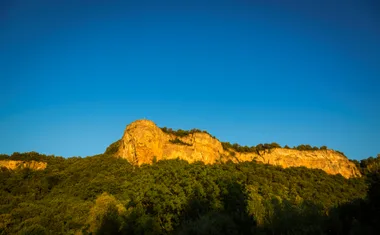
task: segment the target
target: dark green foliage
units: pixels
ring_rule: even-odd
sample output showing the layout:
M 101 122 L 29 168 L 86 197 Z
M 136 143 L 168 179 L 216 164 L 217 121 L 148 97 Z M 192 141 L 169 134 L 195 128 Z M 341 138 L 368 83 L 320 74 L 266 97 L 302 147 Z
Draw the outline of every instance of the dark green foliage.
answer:
M 327 147 L 326 146 L 322 146 L 321 145 L 320 150 L 327 150 Z
M 362 174 L 371 174 L 371 173 L 380 171 L 380 153 L 379 155 L 378 153 L 376 158 L 372 157 L 370 157 L 366 159 L 361 160 L 359 164 L 357 163 L 359 162 L 355 162 L 356 165 L 359 165 L 359 169 L 360 169 Z
M 280 148 L 282 147 L 278 144 L 274 142 L 270 144 L 267 143 L 263 144 L 259 144 L 256 146 L 250 146 L 252 147 L 246 146 L 240 146 L 240 145 L 236 143 L 232 144 L 228 142 L 222 142 L 222 145 L 223 149 L 227 150 L 231 150 L 231 149 L 237 152 L 244 153 L 254 152 L 260 155 L 262 151 L 269 151 L 272 149 L 276 148 Z
M 378 234 L 378 231 L 380 231 L 380 205 L 379 201 L 380 195 L 380 172 L 375 172 L 373 173 L 369 173 L 367 179 L 369 184 L 368 195 L 364 200 L 360 198 L 346 203 L 342 205 L 331 210 L 330 216 L 328 222 L 331 230 L 336 234 Z
M 53 155 L 45 155 L 37 153 L 32 151 L 33 152 L 29 152 L 23 153 L 15 152 L 11 155 L 10 156 L 3 154 L 1 156 L 2 159 L 7 160 L 15 160 L 26 161 L 30 161 L 35 160 L 33 161 L 51 162 L 55 162 L 63 160 L 65 158 L 59 157 L 57 157 Z
M 9 160 L 9 156 L 5 154 L 0 154 L 0 160 Z
M 201 162 L 191 164 L 181 160 L 165 160 L 135 168 L 126 161 L 107 154 L 84 158 L 64 158 L 41 155 L 36 153 L 18 153 L 3 159 L 17 159 L 21 160 L 36 159 L 47 162 L 49 166 L 43 171 L 33 171 L 26 169 L 12 171 L 4 169 L 0 170 L 0 234 L 175 234 L 374 234 L 379 218 L 379 176 L 374 173 L 366 178 L 346 179 L 339 175 L 331 176 L 320 170 L 314 170 L 303 167 L 282 169 L 284 168 L 251 162 L 206 165 Z M 257 148 L 264 149 L 272 145 L 263 144 Z M 369 186 L 368 198 L 366 198 L 367 182 Z
M 244 153 L 254 152 L 260 155 L 262 151 L 270 151 L 271 149 L 278 148 L 282 148 L 278 143 L 273 142 L 269 144 L 270 143 L 258 144 L 259 145 L 248 147 L 250 146 L 241 146 L 238 144 L 232 144 L 228 142 L 222 142 L 222 145 L 225 150 L 227 150 L 231 149 L 237 152 Z M 313 147 L 309 145 L 304 145 L 302 144 L 298 146 L 294 146 L 293 149 L 294 149 L 302 151 L 310 151 L 323 150 L 327 150 L 327 146 L 322 146 L 319 148 L 315 146 Z M 287 145 L 286 144 L 283 148 L 286 149 L 290 149 L 291 148 Z M 345 155 L 341 152 L 337 151 L 339 153 L 343 155 Z
M 113 143 L 108 147 L 107 148 L 104 154 L 116 154 L 118 150 L 121 143 L 121 140 L 117 140 L 117 141 Z
M 187 143 L 177 138 L 173 139 L 175 140 L 170 140 L 168 141 L 174 144 L 184 145 L 188 146 L 192 146 L 192 144 Z
M 20 231 L 20 235 L 42 235 L 47 234 L 45 228 L 38 224 L 34 224 L 30 226 L 25 228 Z
M 344 153 L 340 151 L 336 150 L 335 149 L 336 152 L 346 157 Z
M 161 128 L 160 128 L 163 132 L 168 134 L 172 134 L 178 137 L 183 137 L 187 136 L 191 134 L 198 133 L 205 133 L 209 135 L 215 139 L 217 138 L 213 136 L 206 131 L 205 130 L 193 129 L 189 130 L 191 131 L 179 129 L 178 130 L 174 130 L 171 128 L 163 127 Z
M 270 148 L 281 148 L 281 146 L 277 143 L 273 142 L 270 144 Z
M 302 145 L 295 146 L 292 148 L 300 151 L 310 151 L 316 150 L 320 149 L 317 147 L 313 147 L 309 145 L 308 145 L 300 144 Z

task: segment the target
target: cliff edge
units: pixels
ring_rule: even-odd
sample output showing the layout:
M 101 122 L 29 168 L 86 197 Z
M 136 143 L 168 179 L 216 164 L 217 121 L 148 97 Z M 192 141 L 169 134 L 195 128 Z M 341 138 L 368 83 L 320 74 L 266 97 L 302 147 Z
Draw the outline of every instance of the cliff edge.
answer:
M 285 167 L 296 167 L 303 166 L 309 168 L 321 169 L 329 174 L 340 174 L 347 178 L 360 176 L 360 173 L 356 166 L 351 162 L 342 154 L 333 150 L 308 150 L 302 151 L 293 149 L 277 148 L 268 150 L 245 153 L 236 152 L 232 149 L 224 149 L 221 142 L 207 133 L 203 132 L 195 132 L 180 136 L 164 132 L 153 122 L 147 120 L 137 120 L 127 126 L 116 153 L 117 156 L 126 159 L 134 165 L 149 164 L 161 160 L 178 158 L 190 162 L 202 161 L 206 164 L 212 164 L 220 162 L 225 162 L 230 160 L 234 162 L 254 161 Z

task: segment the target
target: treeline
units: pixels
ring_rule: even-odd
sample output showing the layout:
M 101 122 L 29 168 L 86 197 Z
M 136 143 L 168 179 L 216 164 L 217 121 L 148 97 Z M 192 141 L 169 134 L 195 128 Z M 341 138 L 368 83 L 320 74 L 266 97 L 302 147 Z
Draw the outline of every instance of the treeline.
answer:
M 33 161 L 31 160 L 38 161 L 46 162 L 50 163 L 55 164 L 58 162 L 65 161 L 66 159 L 62 157 L 53 155 L 49 155 L 41 154 L 37 152 L 31 151 L 33 152 L 24 152 L 26 153 L 14 152 L 14 153 L 10 155 L 4 154 L 0 154 L 0 160 L 6 160 L 25 161 Z
M 377 172 L 380 171 L 380 154 L 377 154 L 377 157 L 372 157 L 372 156 L 366 159 L 363 159 L 359 161 L 357 160 L 351 160 L 349 161 L 353 162 L 363 175 L 372 174 L 373 172 Z
M 376 213 L 379 195 L 379 178 L 376 172 L 371 172 L 368 177 L 347 179 L 339 175 L 329 175 L 322 171 L 303 167 L 284 168 L 251 162 L 206 165 L 201 162 L 191 164 L 181 160 L 167 160 L 135 168 L 125 160 L 106 154 L 83 158 L 63 158 L 33 153 L 16 153 L 12 156 L 2 155 L 2 159 L 33 160 L 47 161 L 49 166 L 43 171 L 32 171 L 28 169 L 10 170 L 2 168 L 0 174 L 0 234 L 199 234 L 365 234 L 375 234 L 380 213 Z
M 309 145 L 306 145 L 302 144 L 291 148 L 287 145 L 286 144 L 283 148 L 282 146 L 275 142 L 262 144 L 259 144 L 255 146 L 242 146 L 236 143 L 232 144 L 228 142 L 222 142 L 222 145 L 225 150 L 227 150 L 231 149 L 237 152 L 245 153 L 254 152 L 258 153 L 262 151 L 270 150 L 276 148 L 293 149 L 303 151 L 323 150 L 327 150 L 326 146 L 317 147 L 315 146 L 313 147 Z
M 312 146 L 308 144 L 301 144 L 297 146 L 289 147 L 287 144 L 283 147 L 279 144 L 275 142 L 269 143 L 259 144 L 255 146 L 242 146 L 236 143 L 232 144 L 229 142 L 221 142 L 224 150 L 233 150 L 237 152 L 244 153 L 248 153 L 253 152 L 259 154 L 263 151 L 268 151 L 275 148 L 293 149 L 296 150 L 305 151 L 328 150 L 327 146 L 322 146 L 318 147 L 316 146 Z M 211 135 L 211 134 L 204 130 L 196 129 L 196 128 L 189 130 L 181 130 L 183 129 L 174 130 L 171 128 L 163 127 L 159 129 L 168 134 L 172 134 L 179 138 L 187 136 L 191 134 L 198 133 L 205 133 L 211 136 L 212 138 L 217 139 L 216 137 Z M 169 141 L 177 144 L 187 145 L 186 143 L 177 138 L 177 139 Z M 342 152 L 334 150 L 344 156 L 346 155 Z
M 171 128 L 163 127 L 161 128 L 160 128 L 163 132 L 168 134 L 172 134 L 178 137 L 183 137 L 187 136 L 191 134 L 198 133 L 205 133 L 216 139 L 217 138 L 211 135 L 211 134 L 204 130 L 196 129 L 196 128 L 189 130 L 181 130 L 183 129 L 174 130 Z
M 250 152 L 254 152 L 258 153 L 261 151 L 269 150 L 275 148 L 280 148 L 282 147 L 278 144 L 274 142 L 270 144 L 257 144 L 259 145 L 248 147 L 250 146 L 242 146 L 236 143 L 232 144 L 228 142 L 222 142 L 222 145 L 223 149 L 227 150 L 231 149 L 236 151 L 237 152 L 246 153 Z
M 320 150 L 327 150 L 327 147 L 325 146 L 318 147 L 316 146 L 312 147 L 311 145 L 305 144 L 307 145 L 302 144 L 301 145 L 295 146 L 291 149 L 294 149 L 304 151 Z M 286 146 L 283 148 L 291 148 L 287 146 Z
M 118 151 L 122 140 L 120 139 L 116 141 L 110 145 L 106 148 L 105 154 L 116 154 Z

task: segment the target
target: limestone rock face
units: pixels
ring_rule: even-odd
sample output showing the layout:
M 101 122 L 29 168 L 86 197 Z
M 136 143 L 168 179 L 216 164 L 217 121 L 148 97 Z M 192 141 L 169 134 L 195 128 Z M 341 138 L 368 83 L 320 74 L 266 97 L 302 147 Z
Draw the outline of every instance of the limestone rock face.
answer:
M 281 166 L 285 168 L 290 167 L 298 167 L 303 166 L 309 168 L 320 169 L 324 170 L 327 174 L 340 174 L 346 178 L 355 177 L 361 176 L 360 172 L 355 165 L 351 162 L 343 155 L 333 150 L 323 150 L 303 151 L 292 149 L 277 148 L 269 151 L 264 152 L 259 155 L 246 153 L 242 154 L 236 153 L 237 158 L 243 161 L 255 160 L 259 162 L 267 163 L 268 164 Z
M 164 148 L 163 155 L 163 159 L 173 159 L 177 158 L 185 160 L 189 162 L 201 161 L 207 164 L 212 164 L 219 160 L 220 156 L 223 152 L 223 148 L 220 142 L 206 133 L 194 133 L 178 139 L 189 145 L 180 145 L 171 143 L 170 140 L 174 140 L 179 137 L 171 135 L 166 135 L 165 143 L 163 144 Z
M 26 161 L 8 160 L 0 160 L 0 168 L 3 167 L 13 170 L 19 168 L 29 168 L 33 170 L 43 170 L 47 167 L 47 163 L 45 162 L 40 162 L 32 160 L 33 161 Z
M 144 163 L 152 163 L 154 157 L 162 158 L 163 154 L 163 147 L 166 140 L 163 132 L 153 122 L 146 120 L 140 120 L 134 122 L 127 126 L 125 131 L 119 148 L 118 155 L 123 157 L 133 164 L 140 165 Z
M 124 133 L 117 155 L 126 159 L 133 164 L 140 165 L 145 163 L 150 165 L 154 160 L 173 159 L 179 158 L 191 162 L 198 161 L 202 161 L 206 163 L 215 163 L 215 161 L 223 151 L 221 143 L 216 139 L 205 133 L 194 133 L 184 137 L 180 138 L 170 134 L 166 134 L 151 121 L 147 120 L 139 120 L 128 125 Z M 182 142 L 189 145 L 179 144 L 175 144 L 169 141 L 177 139 L 175 138 L 181 139 Z
M 220 141 L 206 133 L 198 132 L 189 134 L 183 137 L 179 137 L 172 134 L 164 133 L 154 122 L 147 120 L 139 120 L 128 125 L 121 140 L 120 146 L 116 155 L 126 159 L 134 165 L 149 164 L 155 161 L 178 158 L 190 162 L 201 161 L 207 164 L 230 161 L 237 162 L 250 161 L 254 160 L 260 162 L 285 167 L 295 167 L 302 166 L 321 169 L 330 174 L 341 174 L 347 178 L 360 176 L 359 170 L 344 155 L 332 150 L 324 150 L 302 151 L 291 149 L 278 148 L 260 152 L 261 153 L 241 153 L 230 150 L 224 150 Z

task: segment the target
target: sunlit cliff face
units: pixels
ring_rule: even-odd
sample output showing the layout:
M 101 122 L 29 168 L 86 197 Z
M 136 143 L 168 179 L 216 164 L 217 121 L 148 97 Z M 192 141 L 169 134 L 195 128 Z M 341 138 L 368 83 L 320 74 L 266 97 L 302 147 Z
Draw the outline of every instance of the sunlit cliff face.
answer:
M 47 167 L 47 163 L 46 162 L 30 161 L 26 161 L 8 160 L 1 160 L 0 163 L 0 168 L 3 167 L 13 170 L 20 168 L 29 168 L 33 170 L 43 170 Z
M 150 164 L 156 161 L 167 159 L 181 159 L 190 162 L 201 161 L 207 164 L 212 164 L 229 161 L 236 162 L 251 161 L 253 160 L 273 165 L 278 165 L 284 167 L 296 167 L 303 166 L 309 168 L 313 168 L 320 169 L 330 174 L 340 174 L 347 178 L 360 176 L 360 170 L 343 155 L 333 150 L 323 150 L 303 151 L 291 149 L 276 148 L 269 151 L 263 151 L 259 153 L 240 153 L 230 149 L 228 150 L 223 149 L 221 142 L 215 138 L 206 133 L 195 133 L 189 134 L 183 137 L 179 137 L 172 134 L 164 133 L 154 122 L 147 120 L 138 120 L 128 125 L 124 133 L 117 155 L 118 156 L 126 159 L 134 165 Z

